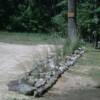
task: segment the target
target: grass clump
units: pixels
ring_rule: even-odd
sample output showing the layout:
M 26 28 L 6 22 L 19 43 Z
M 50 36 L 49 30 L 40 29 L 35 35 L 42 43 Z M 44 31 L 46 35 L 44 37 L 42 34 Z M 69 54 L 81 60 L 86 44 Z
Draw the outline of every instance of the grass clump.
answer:
M 75 50 L 79 47 L 82 47 L 86 44 L 84 42 L 78 39 L 74 42 L 72 42 L 68 39 L 66 39 L 66 41 L 63 46 L 63 48 L 58 51 L 58 55 L 62 56 L 63 57 L 66 55 L 72 54 L 74 51 Z

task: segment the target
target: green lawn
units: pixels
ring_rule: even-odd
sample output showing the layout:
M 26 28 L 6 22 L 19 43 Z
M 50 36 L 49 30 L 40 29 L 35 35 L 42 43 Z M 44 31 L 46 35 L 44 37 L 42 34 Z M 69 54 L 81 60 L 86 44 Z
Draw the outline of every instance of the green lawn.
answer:
M 86 47 L 86 51 L 83 57 L 80 58 L 82 59 L 79 59 L 77 63 L 73 69 L 74 74 L 75 73 L 78 73 L 82 75 L 86 75 L 88 78 L 88 76 L 93 78 L 95 80 L 99 82 L 100 84 L 100 49 L 95 49 L 89 45 L 87 46 Z
M 9 32 L 0 32 L 0 42 L 10 43 L 15 44 L 46 44 L 44 43 L 49 44 L 63 44 L 65 40 L 65 39 L 62 38 L 56 35 L 52 34 L 53 35 L 48 34 L 44 34 L 40 33 L 42 34 L 38 33 L 23 33 Z

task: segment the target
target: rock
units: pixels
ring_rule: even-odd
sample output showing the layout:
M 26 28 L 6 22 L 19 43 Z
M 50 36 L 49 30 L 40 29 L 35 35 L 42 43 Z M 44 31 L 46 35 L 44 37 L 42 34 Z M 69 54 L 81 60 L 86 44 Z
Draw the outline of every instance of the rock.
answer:
M 52 59 L 54 56 L 55 55 L 48 55 L 47 59 Z
M 43 95 L 46 91 L 54 85 L 57 80 L 57 78 L 51 78 L 50 80 L 45 86 L 41 87 L 34 91 L 34 97 L 39 97 Z
M 77 59 L 78 58 L 84 53 L 84 50 L 80 48 L 77 49 L 79 50 L 75 50 L 74 53 L 74 54 L 65 57 L 65 60 L 62 60 L 60 57 L 59 60 L 56 56 L 52 55 L 48 56 L 47 59 L 43 60 L 40 61 L 33 70 L 26 74 L 24 78 L 20 81 L 20 80 L 13 81 L 8 84 L 9 90 L 13 91 L 17 91 L 18 92 L 27 95 L 25 94 L 31 95 L 29 94 L 33 95 L 33 93 L 35 97 L 39 97 L 43 95 L 45 91 L 46 91 L 54 85 L 59 78 L 64 72 L 65 71 L 71 66 L 73 66 Z
M 65 59 L 65 61 L 69 60 L 71 56 L 66 56 Z
M 80 58 L 82 56 L 79 54 L 78 53 L 77 58 Z
M 84 53 L 84 51 L 82 51 L 81 50 L 80 55 L 83 55 Z
M 60 72 L 63 73 L 65 69 L 64 67 L 59 67 Z
M 50 80 L 51 76 L 50 75 L 46 75 L 45 78 L 47 81 Z
M 31 86 L 25 83 L 21 83 L 20 81 L 16 80 L 14 81 L 10 81 L 12 82 L 8 83 L 8 90 L 11 91 L 15 91 L 21 93 L 21 94 L 30 95 L 34 93 L 34 87 Z
M 40 78 L 45 78 L 46 74 L 46 72 L 42 72 L 41 74 L 40 72 Z
M 44 86 L 40 88 L 38 88 L 38 89 L 34 91 L 34 97 L 39 97 L 43 95 L 48 89 L 52 87 L 52 83 L 49 82 L 49 84 L 47 84 Z
M 32 75 L 33 79 L 38 78 L 40 78 L 40 74 L 38 69 L 38 71 L 36 70 L 37 71 L 34 70 L 31 74 L 31 77 Z M 30 77 L 30 76 L 29 75 L 29 77 Z
M 38 79 L 37 78 L 33 79 L 35 78 L 31 76 L 29 76 L 26 82 L 27 83 L 32 86 L 34 86 L 36 82 Z
M 55 70 L 58 70 L 59 68 L 59 66 L 55 66 Z
M 18 91 L 18 86 L 20 83 L 20 81 L 18 80 L 13 80 L 15 81 L 11 81 L 7 84 L 9 92 L 10 91 Z
M 67 69 L 69 67 L 68 61 L 64 63 L 64 65 Z
M 73 61 L 68 61 L 67 63 L 68 67 L 73 66 L 75 62 Z
M 47 59 L 43 59 L 45 60 L 40 60 L 40 64 L 46 64 L 48 62 Z
M 56 74 L 53 78 L 52 76 L 48 82 L 47 80 L 47 83 L 43 86 L 39 88 L 37 88 L 34 92 L 34 97 L 38 97 L 42 96 L 45 92 L 55 84 L 59 76 L 59 74 Z
M 34 90 L 35 88 L 27 84 L 23 83 L 19 85 L 18 88 L 18 92 L 22 94 L 29 95 L 33 95 L 34 94 Z
M 46 89 L 42 88 L 37 89 L 39 90 L 34 91 L 34 97 L 38 97 L 42 96 L 44 92 Z
M 76 50 L 75 49 L 74 54 L 80 54 L 80 50 Z
M 61 63 L 59 63 L 59 67 L 62 67 L 64 65 Z
M 45 80 L 41 78 L 42 79 L 37 80 L 36 84 L 35 82 L 35 87 L 38 88 L 45 85 L 46 84 L 46 80 Z
M 52 70 L 53 69 L 55 68 L 55 64 L 54 61 L 50 61 L 52 62 L 49 62 L 49 66 Z
M 74 61 L 78 60 L 77 59 L 77 56 L 73 56 L 71 59 Z
M 52 72 L 53 76 L 55 76 L 56 75 L 56 71 L 54 69 Z
M 82 51 L 83 49 L 79 47 L 78 50 Z
M 76 61 L 77 57 L 73 55 L 69 57 L 68 56 L 67 61 Z
M 55 77 L 51 77 L 49 81 L 47 81 L 46 87 L 49 88 L 53 86 L 56 82 L 58 78 L 56 75 Z
M 51 79 L 50 78 L 54 76 L 52 72 L 52 71 L 48 72 L 47 72 L 45 76 L 45 77 L 47 81 Z

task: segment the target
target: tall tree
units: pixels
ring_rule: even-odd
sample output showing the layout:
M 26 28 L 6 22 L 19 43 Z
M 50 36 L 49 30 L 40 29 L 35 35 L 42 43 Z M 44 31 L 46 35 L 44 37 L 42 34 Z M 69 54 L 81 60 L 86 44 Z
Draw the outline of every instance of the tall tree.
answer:
M 76 0 L 68 0 L 68 36 L 71 42 L 75 42 L 77 38 L 77 34 L 76 23 Z

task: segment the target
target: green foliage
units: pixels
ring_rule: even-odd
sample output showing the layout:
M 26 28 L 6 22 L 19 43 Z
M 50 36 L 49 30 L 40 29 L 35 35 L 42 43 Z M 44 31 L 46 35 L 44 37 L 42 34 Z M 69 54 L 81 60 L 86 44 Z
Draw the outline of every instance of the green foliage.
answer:
M 67 31 L 67 12 L 66 14 L 67 10 L 67 0 L 61 0 L 60 2 L 56 4 L 57 9 L 61 9 L 59 10 L 59 14 L 58 12 L 55 16 L 52 17 L 52 21 L 55 25 L 56 30 L 54 30 L 58 32 L 60 36 L 65 36 Z
M 23 32 L 40 32 L 44 33 L 48 32 L 53 33 L 57 33 L 61 36 L 65 36 L 67 32 L 67 10 L 68 0 L 0 0 L 0 30 L 16 31 Z M 100 13 L 99 0 L 78 0 L 77 7 L 77 21 L 79 32 L 80 32 L 82 37 L 86 39 L 87 39 L 95 32 L 96 34 L 100 34 Z
M 52 18 L 53 23 L 54 23 L 57 30 L 61 35 L 61 36 L 65 36 L 67 29 L 67 22 L 66 24 L 67 20 L 66 12 L 65 11 L 61 12 L 61 13 L 57 15 Z M 55 29 L 55 31 L 56 31 L 56 30 Z
M 77 40 L 73 43 L 67 38 L 65 41 L 64 46 L 63 44 L 63 48 L 62 48 L 57 51 L 57 55 L 59 58 L 60 56 L 62 60 L 66 55 L 72 54 L 74 51 L 75 50 L 79 47 L 83 47 L 84 46 L 84 42 L 79 40 L 79 38 L 77 38 Z
M 0 10 L 1 14 L 0 15 L 1 29 L 5 29 L 11 31 L 21 31 L 25 32 L 23 31 L 34 32 L 47 32 L 49 31 L 49 27 L 53 26 L 52 25 L 51 18 L 51 14 L 50 12 L 51 8 L 49 11 L 48 4 L 47 6 L 46 1 L 44 2 L 41 1 L 43 0 L 33 0 L 35 1 L 31 0 L 15 0 L 17 1 L 13 0 L 1 0 L 0 3 Z M 51 4 L 50 7 L 52 6 Z
M 92 37 L 92 34 L 96 33 L 94 34 L 96 34 L 100 33 L 98 29 L 99 29 L 100 23 L 99 24 L 100 20 L 98 14 L 99 13 L 95 13 L 99 11 L 99 9 L 96 2 L 95 1 L 87 0 L 81 0 L 78 5 L 77 12 L 77 16 L 78 26 L 80 30 L 80 32 L 83 38 L 87 39 Z
M 63 23 L 61 23 L 61 26 L 59 26 L 60 24 L 58 26 L 58 22 L 57 24 L 52 20 L 55 15 L 55 17 L 60 14 L 61 10 L 63 12 L 66 0 L 54 0 L 56 1 L 50 0 L 20 0 L 0 0 L 0 22 L 1 22 L 0 26 L 0 30 L 18 31 L 23 32 L 27 31 L 28 32 L 49 32 L 60 31 L 58 30 L 62 31 L 64 28 Z
M 63 55 L 69 54 L 70 53 L 74 53 L 72 52 L 80 46 L 80 44 L 78 37 L 77 39 L 73 44 L 68 38 L 63 47 Z

